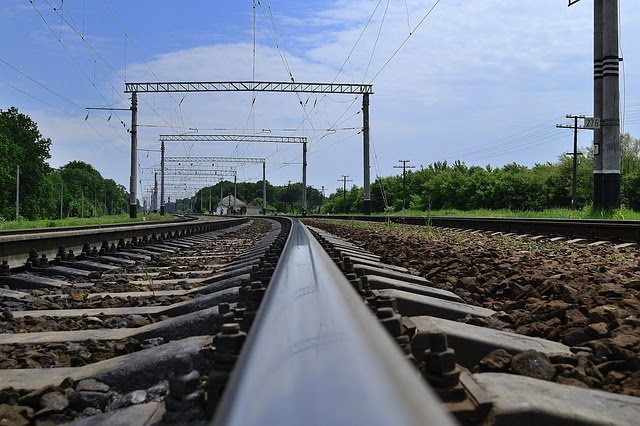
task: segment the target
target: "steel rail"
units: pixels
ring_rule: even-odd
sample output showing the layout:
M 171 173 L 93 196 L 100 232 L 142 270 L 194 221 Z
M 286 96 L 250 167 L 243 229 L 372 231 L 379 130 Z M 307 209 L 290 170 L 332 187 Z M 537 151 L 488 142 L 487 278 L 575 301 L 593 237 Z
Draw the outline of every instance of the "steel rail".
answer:
M 223 425 L 444 425 L 454 424 L 433 392 L 420 380 L 395 343 L 366 307 L 346 279 L 319 244 L 299 221 L 293 220 L 289 236 L 254 323 L 212 424 Z
M 59 227 L 37 228 L 14 229 L 0 230 L 0 237 L 12 235 L 21 235 L 45 233 L 50 233 L 70 231 L 81 230 L 87 230 L 111 228 L 130 227 L 135 225 L 146 226 L 153 226 L 162 223 L 164 224 L 179 223 L 196 220 L 196 217 L 183 216 L 179 216 L 171 220 L 165 220 L 161 222 L 154 221 L 117 223 L 107 224 L 83 225 Z
M 547 234 L 555 236 L 561 236 L 591 240 L 608 240 L 621 243 L 625 242 L 640 243 L 640 221 L 629 221 L 598 219 L 582 219 L 578 220 L 570 219 L 522 218 L 496 218 L 425 216 L 410 217 L 394 216 L 375 216 L 337 215 L 335 216 L 307 216 L 308 218 L 353 220 L 377 222 L 391 222 L 404 224 L 441 227 L 484 230 L 508 233 L 531 234 Z
M 104 241 L 117 242 L 121 239 L 129 240 L 134 237 L 138 238 L 162 233 L 201 232 L 216 230 L 246 222 L 249 218 L 234 218 L 236 219 L 214 220 L 173 221 L 157 222 L 152 225 L 144 225 L 137 222 L 128 226 L 108 227 L 89 229 L 82 229 L 68 230 L 64 228 L 59 228 L 55 231 L 37 233 L 5 235 L 0 236 L 0 260 L 7 260 L 11 268 L 22 265 L 25 260 L 24 255 L 29 253 L 29 249 L 34 249 L 40 254 L 45 254 L 50 257 L 54 257 L 60 245 L 79 253 L 84 243 L 92 245 L 99 245 Z

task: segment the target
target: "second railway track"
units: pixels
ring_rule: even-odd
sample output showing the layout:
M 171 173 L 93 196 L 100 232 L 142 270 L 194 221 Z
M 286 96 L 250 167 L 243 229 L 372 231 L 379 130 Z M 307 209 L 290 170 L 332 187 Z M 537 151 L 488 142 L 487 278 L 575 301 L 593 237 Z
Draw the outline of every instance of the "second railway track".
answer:
M 427 280 L 403 267 L 383 262 L 380 256 L 321 228 L 321 221 L 308 228 L 297 220 L 252 218 L 219 222 L 195 221 L 169 236 L 154 230 L 126 237 L 111 235 L 106 244 L 83 246 L 81 256 L 60 248 L 54 262 L 44 261 L 36 249 L 24 257 L 26 268 L 3 269 L 0 286 L 0 419 L 7 424 L 206 424 L 458 424 L 634 424 L 640 414 L 640 398 L 552 382 L 557 375 L 594 368 L 588 345 L 571 347 L 561 343 L 473 325 L 500 316 L 494 309 L 466 304 L 458 294 L 435 287 Z M 640 369 L 633 355 L 623 366 L 608 358 L 611 368 Z M 478 369 L 484 363 L 495 369 Z

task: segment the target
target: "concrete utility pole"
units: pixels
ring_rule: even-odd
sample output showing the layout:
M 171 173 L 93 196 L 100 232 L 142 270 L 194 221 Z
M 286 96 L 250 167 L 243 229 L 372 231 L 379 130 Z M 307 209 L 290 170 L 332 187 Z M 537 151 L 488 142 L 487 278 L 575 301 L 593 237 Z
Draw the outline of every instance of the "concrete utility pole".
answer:
M 593 200 L 594 208 L 601 209 L 612 209 L 620 206 L 620 131 L 619 108 L 619 62 L 623 59 L 619 57 L 618 20 L 619 0 L 594 0 L 594 117 L 602 122 L 601 129 L 595 128 L 594 141 L 594 179 Z M 569 7 L 581 0 L 569 0 Z
M 302 193 L 302 203 L 301 214 L 304 216 L 307 212 L 307 188 L 306 179 L 307 157 L 307 144 L 306 140 L 303 144 L 303 170 Z
M 571 115 L 567 114 L 566 118 L 573 119 L 575 124 L 571 125 L 563 125 L 559 124 L 555 126 L 558 128 L 568 128 L 574 130 L 573 151 L 572 155 L 573 159 L 572 189 L 571 208 L 576 208 L 577 175 L 577 156 L 582 154 L 577 151 L 578 131 L 579 128 L 578 123 L 578 119 L 583 119 L 586 117 L 583 115 Z
M 94 217 L 97 217 L 97 194 L 94 190 Z
M 62 181 L 61 180 L 60 198 L 60 219 L 64 218 L 63 217 L 63 194 L 64 182 Z
M 234 175 L 234 200 L 233 204 L 234 214 L 235 214 L 236 207 L 237 193 L 237 177 L 238 176 Z
M 347 213 L 346 204 L 346 183 L 349 182 L 353 182 L 353 180 L 350 180 L 346 179 L 350 176 L 346 175 L 342 175 L 342 178 L 337 180 L 339 181 L 338 182 L 342 181 L 343 183 L 343 210 L 345 214 Z
M 266 163 L 264 160 L 262 163 L 262 173 L 263 181 L 262 179 L 263 186 L 263 190 L 262 209 L 262 215 L 266 215 L 267 208 L 266 191 Z M 306 147 L 306 142 L 304 146 Z
M 160 196 L 160 213 L 162 216 L 165 215 L 164 194 L 164 179 L 165 157 L 165 145 L 163 140 L 161 143 L 161 173 Z
M 84 187 L 82 187 L 81 190 L 81 213 L 83 219 L 84 217 Z
M 131 159 L 130 192 L 130 198 L 129 202 L 130 206 L 130 218 L 137 218 L 137 199 L 136 195 L 137 173 L 137 93 L 132 91 L 131 104 L 131 128 L 130 132 L 131 136 Z
M 158 188 L 157 173 L 154 173 L 154 186 L 152 200 L 152 210 L 154 211 L 158 211 Z
M 209 214 L 212 214 L 212 188 L 210 185 L 209 198 Z
M 594 94 L 593 99 L 594 103 L 593 112 L 595 117 L 603 117 L 603 71 L 602 67 L 603 49 L 603 33 L 602 24 L 603 0 L 594 0 L 594 40 L 593 44 L 594 48 Z M 601 128 L 594 130 L 593 145 L 594 156 L 593 171 L 594 175 L 593 200 L 594 209 L 602 209 L 603 182 L 602 177 L 603 164 L 601 151 L 602 151 L 603 132 Z
M 20 168 L 18 164 L 17 166 L 16 179 L 16 221 L 18 221 L 19 217 L 19 186 Z
M 292 206 L 293 202 L 291 198 L 291 180 L 289 180 L 288 183 L 287 198 L 289 202 L 289 209 L 293 214 L 293 208 Z
M 609 209 L 618 208 L 620 204 L 620 187 L 621 183 L 620 172 L 620 131 L 619 108 L 619 71 L 618 20 L 618 0 L 607 0 L 603 2 L 602 22 L 603 44 L 603 77 L 602 81 L 603 93 L 602 128 L 602 209 Z
M 405 165 L 411 160 L 399 160 L 397 161 L 402 163 L 402 166 L 393 166 L 393 168 L 402 168 L 403 170 L 402 180 L 403 190 L 403 197 L 402 210 L 404 211 L 406 203 L 406 170 L 407 168 L 412 169 L 410 168 L 415 168 L 415 166 L 409 166 Z
M 370 142 L 369 141 L 370 137 L 369 132 L 370 131 L 369 124 L 369 93 L 363 93 L 363 105 L 362 109 L 363 113 L 363 145 L 364 167 L 364 177 L 363 200 L 363 213 L 370 216 L 371 212 L 370 183 L 370 166 L 369 162 L 370 158 L 369 149 Z
M 319 210 L 318 212 L 321 212 L 321 208 L 322 210 L 325 194 L 325 187 L 323 184 L 321 187 L 321 200 Z

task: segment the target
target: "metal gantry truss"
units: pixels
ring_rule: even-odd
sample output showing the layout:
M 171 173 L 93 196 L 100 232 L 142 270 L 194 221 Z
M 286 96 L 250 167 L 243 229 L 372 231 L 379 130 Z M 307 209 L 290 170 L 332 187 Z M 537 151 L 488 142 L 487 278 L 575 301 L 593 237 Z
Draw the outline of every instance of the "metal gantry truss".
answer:
M 203 162 L 212 164 L 224 162 L 231 163 L 239 163 L 243 164 L 248 163 L 262 163 L 262 178 L 263 186 L 262 209 L 262 214 L 266 214 L 267 201 L 266 190 L 266 163 L 265 158 L 245 157 L 230 157 L 208 156 L 202 156 L 200 157 L 163 157 L 161 164 L 168 162 L 177 163 L 179 164 L 184 163 Z M 161 145 L 164 147 L 164 140 Z M 163 212 L 162 206 L 160 211 Z M 164 150 L 162 150 L 163 154 Z
M 237 191 L 237 172 L 234 167 L 226 166 L 220 166 L 210 169 L 204 168 L 182 167 L 164 168 L 164 160 L 162 164 L 160 171 L 161 175 L 161 204 L 160 208 L 161 214 L 165 214 L 164 194 L 165 190 L 164 186 L 166 179 L 175 184 L 189 184 L 195 182 L 210 182 L 215 178 L 219 178 L 227 176 L 234 176 L 234 209 L 235 207 L 235 199 Z M 201 209 L 202 207 L 202 194 L 201 196 Z M 211 211 L 211 198 L 209 201 Z
M 265 141 L 277 143 L 305 143 L 308 139 L 304 137 L 274 136 L 254 135 L 241 135 L 211 134 L 207 135 L 201 134 L 183 134 L 179 135 L 160 135 L 160 141 L 204 142 L 265 142 Z
M 306 183 L 307 153 L 307 137 L 301 137 L 278 136 L 256 135 L 231 135 L 221 134 L 199 135 L 184 135 L 160 135 L 161 149 L 161 168 L 163 168 L 166 160 L 164 156 L 165 150 L 165 142 L 173 141 L 174 142 L 184 141 L 211 142 L 255 142 L 278 143 L 287 143 L 302 144 L 303 148 L 302 157 L 303 157 L 302 168 L 302 215 L 306 214 L 307 206 L 307 187 Z M 266 213 L 266 195 L 265 164 L 263 161 L 263 212 Z M 200 157 L 203 158 L 215 158 L 213 157 Z
M 125 93 L 174 92 L 236 92 L 240 91 L 263 92 L 285 92 L 351 94 L 373 94 L 372 85 L 368 84 L 315 83 L 301 82 L 265 82 L 243 81 L 227 81 L 225 82 L 157 82 L 125 83 Z
M 135 82 L 125 83 L 125 93 L 131 93 L 131 167 L 130 190 L 130 217 L 136 217 L 137 146 L 137 93 L 197 92 L 285 92 L 339 94 L 355 94 L 363 96 L 362 110 L 363 114 L 364 193 L 363 209 L 365 214 L 370 214 L 371 210 L 370 191 L 369 138 L 369 95 L 373 93 L 372 85 L 366 84 L 318 83 L 300 82 L 275 82 L 239 81 L 225 81 L 221 82 Z M 306 197 L 303 197 L 303 213 L 306 209 Z M 306 194 L 306 180 L 302 186 Z M 303 160 L 303 168 L 307 162 Z M 306 155 L 306 142 L 304 148 Z

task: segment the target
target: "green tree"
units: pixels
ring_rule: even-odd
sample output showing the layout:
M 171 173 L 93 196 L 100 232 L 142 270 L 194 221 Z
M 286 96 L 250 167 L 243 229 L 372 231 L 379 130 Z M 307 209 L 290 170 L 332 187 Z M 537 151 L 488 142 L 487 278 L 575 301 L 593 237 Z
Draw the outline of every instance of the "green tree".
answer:
M 0 172 L 0 216 L 7 218 L 15 217 L 16 166 L 20 166 L 20 215 L 30 219 L 46 216 L 46 205 L 41 204 L 41 199 L 46 198 L 48 188 L 46 177 L 50 170 L 46 160 L 50 158 L 50 151 L 51 140 L 42 136 L 35 122 L 26 115 L 19 112 L 17 108 L 12 107 L 6 111 L 0 110 Z

